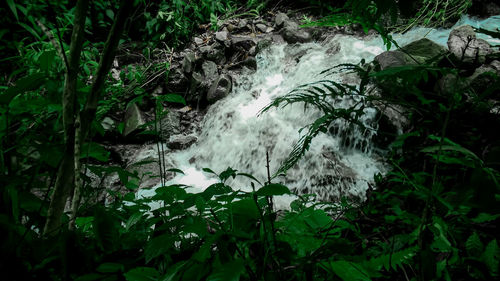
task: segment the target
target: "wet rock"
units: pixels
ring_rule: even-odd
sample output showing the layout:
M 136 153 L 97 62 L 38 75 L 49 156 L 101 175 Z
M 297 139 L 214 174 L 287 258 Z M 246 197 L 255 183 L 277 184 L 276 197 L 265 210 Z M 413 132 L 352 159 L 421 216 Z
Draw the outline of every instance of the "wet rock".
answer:
M 166 87 L 168 92 L 179 92 L 184 91 L 184 90 L 188 85 L 188 80 L 184 74 L 183 70 L 182 70 L 181 66 L 177 66 L 179 67 L 172 67 L 173 70 L 170 72 Z
M 220 63 L 225 63 L 226 61 L 224 52 L 224 48 L 220 43 L 216 42 L 214 44 L 207 46 L 206 46 L 199 48 L 203 56 L 207 59 L 216 61 Z
M 218 74 L 217 65 L 215 62 L 211 61 L 204 61 L 202 65 L 202 71 L 204 76 L 204 80 L 209 84 L 216 79 Z
M 449 73 L 439 79 L 436 83 L 434 89 L 436 92 L 442 95 L 449 95 L 458 91 L 462 90 L 466 87 L 466 83 L 461 78 L 456 75 Z
M 241 29 L 245 28 L 248 24 L 248 20 L 244 19 L 240 19 L 240 21 L 238 23 L 238 28 Z
M 108 117 L 104 117 L 104 118 L 101 123 L 101 125 L 105 131 L 111 131 L 115 129 L 116 127 L 116 123 L 112 118 Z
M 208 103 L 213 103 L 227 96 L 230 92 L 232 87 L 232 83 L 231 78 L 229 75 L 223 74 L 218 77 L 218 78 L 212 85 L 207 94 L 207 99 Z
M 189 52 L 185 54 L 182 64 L 182 68 L 185 74 L 186 73 L 190 73 L 194 70 L 195 62 L 196 58 L 194 53 L 193 52 Z
M 312 40 L 312 36 L 309 32 L 302 28 L 300 28 L 298 24 L 292 21 L 287 21 L 286 23 L 285 21 L 283 32 L 282 30 L 282 35 L 286 42 L 291 44 L 296 43 L 304 43 L 308 42 Z
M 379 65 L 381 70 L 383 70 L 391 67 L 395 67 L 407 65 L 412 65 L 430 62 L 433 59 L 435 59 L 442 55 L 446 54 L 446 49 L 443 47 L 426 38 L 424 38 L 413 42 L 401 48 L 403 50 L 387 51 L 382 53 L 375 57 L 374 61 Z
M 128 136 L 141 130 L 142 130 L 142 128 L 146 123 L 142 113 L 136 104 L 131 104 L 127 109 L 125 115 L 124 121 L 125 123 L 123 134 L 124 136 Z
M 263 50 L 271 46 L 272 45 L 272 41 L 269 39 L 263 39 L 259 41 L 258 40 L 256 47 L 256 53 L 260 53 Z
M 167 143 L 167 147 L 174 150 L 180 150 L 185 149 L 189 147 L 197 141 L 197 137 L 193 135 L 175 135 L 171 137 Z
M 470 25 L 466 25 L 453 29 L 450 33 L 447 44 L 450 51 L 452 53 L 456 60 L 465 63 L 481 64 L 485 62 L 486 56 L 493 53 L 492 47 L 485 40 L 476 38 L 476 35 L 473 29 Z
M 254 56 L 249 56 L 240 64 L 249 68 L 249 69 L 256 70 L 257 68 L 257 62 Z
M 283 26 L 285 22 L 289 20 L 289 17 L 285 14 L 280 12 L 280 13 L 277 14 L 275 18 L 275 23 L 278 28 Z

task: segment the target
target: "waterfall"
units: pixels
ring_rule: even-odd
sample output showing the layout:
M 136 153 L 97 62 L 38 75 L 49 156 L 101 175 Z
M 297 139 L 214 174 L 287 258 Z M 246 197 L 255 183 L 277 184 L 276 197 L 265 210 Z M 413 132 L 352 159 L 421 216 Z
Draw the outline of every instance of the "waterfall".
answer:
M 257 57 L 257 70 L 234 77 L 234 88 L 230 95 L 212 105 L 205 116 L 197 143 L 186 150 L 168 153 L 174 165 L 186 173 L 178 175 L 168 183 L 185 184 L 191 186 L 188 190 L 192 192 L 201 191 L 218 180 L 201 169 L 205 167 L 219 173 L 230 167 L 238 171 L 251 174 L 262 182 L 267 180 L 266 161 L 266 152 L 269 153 L 271 173 L 277 170 L 280 165 L 288 156 L 293 146 L 300 138 L 299 130 L 319 118 L 321 113 L 312 109 L 304 109 L 303 104 L 297 104 L 280 109 L 273 109 L 259 116 L 258 113 L 275 98 L 286 94 L 298 86 L 307 83 L 313 82 L 325 77 L 317 75 L 323 70 L 339 64 L 348 63 L 358 64 L 362 59 L 368 62 L 385 50 L 382 39 L 377 36 L 360 39 L 345 35 L 336 35 L 323 42 L 288 45 L 273 45 L 260 53 Z M 275 178 L 272 182 L 279 182 L 300 193 L 316 193 L 320 199 L 331 199 L 343 195 L 363 199 L 375 174 L 386 172 L 384 164 L 379 160 L 380 156 L 372 149 L 371 140 L 376 131 L 355 129 L 348 122 L 336 121 L 330 132 L 319 134 L 313 141 L 309 150 L 301 160 L 282 177 Z M 416 28 L 404 34 L 393 34 L 394 38 L 401 46 L 425 36 L 445 46 L 450 29 Z M 234 189 L 251 190 L 249 179 L 241 176 L 226 182 Z M 360 121 L 367 127 L 376 129 L 373 122 L 377 112 L 374 108 L 366 108 Z M 490 28 L 491 18 L 482 22 L 464 17 L 457 25 L 468 24 Z M 337 82 L 356 81 L 354 77 L 332 74 L 326 78 Z M 336 99 L 334 106 L 345 108 L 354 102 L 348 98 Z M 282 197 L 276 205 L 286 207 L 290 199 Z M 498 44 L 494 39 L 488 38 L 491 44 Z M 141 191 L 144 197 L 149 191 Z

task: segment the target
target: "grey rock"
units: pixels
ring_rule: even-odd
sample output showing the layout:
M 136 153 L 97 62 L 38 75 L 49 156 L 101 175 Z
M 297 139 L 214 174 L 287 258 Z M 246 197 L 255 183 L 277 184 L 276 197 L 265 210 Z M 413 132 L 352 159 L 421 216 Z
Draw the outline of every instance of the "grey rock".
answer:
M 242 48 L 246 50 L 249 50 L 251 47 L 256 45 L 255 40 L 255 39 L 249 36 L 232 36 L 231 41 L 232 46 L 236 47 L 237 48 Z
M 494 82 L 500 78 L 500 71 L 495 68 L 494 66 L 490 65 L 482 65 L 475 70 L 473 74 L 469 77 L 467 79 L 471 88 L 478 94 L 480 94 L 487 90 Z
M 180 128 L 181 126 L 180 120 L 181 114 L 180 112 L 172 110 L 170 110 L 161 120 L 161 128 L 160 137 L 164 140 L 168 139 L 171 135 L 179 134 L 181 130 Z
M 142 113 L 136 104 L 131 104 L 127 109 L 125 115 L 125 119 L 124 117 L 125 124 L 123 134 L 125 136 L 129 136 L 129 135 L 138 131 L 142 129 L 140 128 L 146 124 L 146 123 Z
M 242 65 L 248 67 L 249 69 L 256 70 L 257 68 L 257 62 L 254 56 L 248 56 L 242 63 Z
M 250 56 L 254 56 L 258 53 L 257 52 L 256 46 L 253 46 L 253 48 L 252 46 L 248 52 L 248 53 Z
M 491 62 L 490 61 L 490 65 L 493 67 L 498 71 L 500 71 L 500 62 L 499 60 L 495 60 Z
M 170 137 L 169 141 L 167 143 L 167 147 L 174 150 L 180 150 L 185 149 L 189 147 L 197 141 L 197 137 L 192 135 L 175 135 Z
M 474 63 L 481 64 L 485 62 L 486 56 L 493 53 L 493 50 L 489 43 L 484 40 L 476 38 L 476 35 L 473 29 L 470 25 L 466 25 L 455 28 L 451 31 L 447 43 L 448 47 L 450 51 L 454 56 L 457 60 L 466 63 Z
M 182 68 L 185 74 L 186 73 L 190 73 L 194 70 L 194 66 L 196 58 L 194 53 L 193 52 L 190 52 L 186 53 L 182 62 Z
M 215 33 L 216 40 L 223 42 L 227 40 L 229 35 L 228 31 L 220 31 Z
M 202 39 L 199 37 L 194 37 L 194 42 L 198 45 L 202 45 L 204 43 L 203 39 Z
M 292 21 L 286 21 L 284 24 L 284 28 L 282 32 L 283 37 L 286 42 L 291 44 L 296 43 L 304 43 L 309 42 L 313 39 L 310 33 L 304 29 L 299 27 L 298 24 Z
M 204 61 L 202 65 L 202 70 L 204 77 L 204 79 L 210 82 L 210 83 L 216 79 L 217 77 L 218 72 L 217 68 L 217 64 L 216 64 L 212 61 Z
M 106 117 L 101 121 L 101 125 L 105 131 L 110 131 L 115 129 L 116 127 L 116 123 L 113 119 L 109 117 Z
M 238 24 L 238 28 L 241 29 L 246 27 L 248 23 L 249 22 L 245 19 L 240 19 L 239 23 Z
M 227 96 L 230 92 L 232 87 L 232 83 L 231 78 L 229 75 L 223 74 L 218 77 L 218 78 L 212 85 L 207 94 L 207 100 L 209 103 L 213 103 Z
M 236 26 L 232 24 L 228 24 L 226 27 L 229 32 L 233 32 L 237 27 Z
M 267 32 L 267 28 L 269 28 L 264 24 L 260 23 L 255 25 L 257 29 L 263 33 L 266 33 Z
M 280 13 L 277 14 L 275 18 L 275 23 L 277 27 L 279 27 L 283 26 L 284 22 L 290 19 L 289 18 L 286 14 L 280 12 Z
M 439 94 L 444 95 L 449 95 L 455 92 L 463 90 L 466 86 L 467 86 L 465 82 L 456 75 L 450 73 L 445 75 L 438 80 L 435 85 L 435 89 Z

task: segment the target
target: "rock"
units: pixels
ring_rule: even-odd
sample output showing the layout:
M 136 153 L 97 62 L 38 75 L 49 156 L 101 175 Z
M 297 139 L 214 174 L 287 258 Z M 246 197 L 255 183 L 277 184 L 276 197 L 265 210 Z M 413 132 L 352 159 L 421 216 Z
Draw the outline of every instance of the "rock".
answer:
M 500 76 L 500 71 L 495 68 L 494 66 L 490 65 L 482 65 L 474 71 L 474 73 L 469 77 L 467 79 L 471 88 L 475 91 L 475 93 L 480 95 L 488 89 L 495 81 L 499 80 Z
M 442 95 L 449 95 L 462 90 L 467 86 L 465 82 L 456 75 L 449 73 L 439 79 L 436 83 L 434 89 L 436 92 Z
M 452 53 L 456 60 L 466 63 L 483 64 L 485 61 L 486 56 L 493 53 L 492 47 L 485 40 L 476 38 L 476 35 L 473 29 L 470 25 L 465 25 L 454 29 L 451 31 L 447 42 L 448 47 L 451 53 Z
M 144 119 L 143 114 L 135 103 L 129 106 L 126 111 L 124 120 L 125 124 L 123 134 L 124 136 L 128 136 L 142 129 L 141 127 L 145 125 L 146 123 Z
M 254 56 L 249 56 L 240 64 L 249 68 L 249 69 L 256 70 L 257 68 L 257 62 Z
M 185 149 L 189 147 L 197 141 L 197 137 L 193 135 L 175 135 L 170 137 L 169 141 L 167 143 L 167 147 L 174 150 L 181 150 Z
M 381 70 L 388 69 L 386 68 L 408 65 L 414 65 L 418 63 L 426 63 L 437 57 L 446 53 L 446 49 L 443 47 L 426 38 L 424 38 L 413 42 L 401 48 L 403 50 L 387 51 L 382 53 L 375 57 L 374 61 L 379 65 Z
M 289 20 L 289 17 L 285 14 L 280 12 L 280 13 L 277 14 L 275 18 L 275 23 L 278 28 L 282 26 L 283 26 L 284 22 Z
M 220 43 L 216 42 L 214 44 L 207 46 L 200 47 L 199 49 L 204 57 L 207 59 L 216 61 L 220 63 L 225 63 L 226 59 L 225 58 L 224 49 L 223 47 Z
M 257 29 L 263 33 L 266 33 L 267 32 L 267 28 L 269 28 L 264 24 L 260 23 L 255 25 Z
M 231 41 L 231 45 L 237 48 L 241 48 L 245 50 L 249 50 L 251 47 L 256 45 L 255 40 L 255 39 L 249 36 L 243 36 L 239 35 L 241 36 L 232 36 Z
M 226 27 L 229 32 L 233 32 L 237 27 L 236 26 L 232 24 L 228 24 Z
M 219 42 L 223 42 L 227 40 L 228 40 L 228 31 L 218 31 L 220 32 L 216 32 L 215 35 L 216 40 L 221 41 Z
M 101 125 L 105 131 L 111 131 L 115 129 L 116 127 L 116 122 L 111 118 L 106 116 L 103 120 L 102 119 Z
M 311 41 L 312 37 L 310 33 L 304 29 L 299 27 L 298 24 L 292 21 L 286 21 L 284 25 L 284 30 L 283 28 L 282 35 L 283 37 L 286 42 L 291 44 L 296 43 L 305 43 Z
M 490 61 L 490 65 L 493 67 L 498 71 L 500 71 L 500 62 L 499 60 L 495 60 L 491 62 Z
M 186 53 L 182 62 L 182 68 L 185 74 L 186 73 L 191 73 L 194 69 L 195 62 L 196 58 L 194 53 L 193 52 L 190 52 Z
M 204 77 L 204 79 L 210 83 L 216 79 L 218 74 L 217 65 L 212 61 L 204 61 L 202 65 L 202 70 Z
M 256 47 L 256 53 L 260 53 L 263 50 L 271 46 L 272 45 L 272 41 L 269 39 L 263 39 L 259 41 L 258 40 Z
M 160 135 L 161 139 L 166 140 L 172 135 L 173 135 L 181 133 L 180 126 L 180 116 L 181 114 L 177 111 L 170 110 L 161 120 L 161 130 Z
M 202 39 L 199 37 L 194 37 L 194 41 L 196 45 L 202 45 L 204 43 L 203 39 Z
M 238 24 L 238 28 L 241 29 L 245 28 L 247 26 L 248 22 L 246 19 L 240 19 L 239 23 Z
M 223 74 L 218 77 L 218 78 L 212 85 L 207 94 L 207 99 L 208 103 L 213 103 L 227 96 L 231 90 L 232 85 L 231 78 L 229 75 Z
M 256 46 L 253 46 L 253 48 L 252 46 L 248 52 L 248 55 L 253 56 L 254 56 L 258 53 L 257 52 Z

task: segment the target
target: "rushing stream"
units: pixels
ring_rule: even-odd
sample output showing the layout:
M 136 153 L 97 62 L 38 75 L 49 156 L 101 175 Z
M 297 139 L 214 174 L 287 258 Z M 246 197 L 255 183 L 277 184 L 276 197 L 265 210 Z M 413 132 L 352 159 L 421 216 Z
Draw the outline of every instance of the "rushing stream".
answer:
M 196 144 L 185 150 L 176 152 L 167 152 L 174 165 L 184 171 L 185 175 L 179 175 L 169 182 L 190 185 L 193 191 L 202 190 L 218 180 L 201 169 L 207 167 L 219 173 L 230 167 L 238 171 L 251 174 L 262 182 L 267 181 L 266 152 L 269 153 L 271 173 L 276 171 L 289 154 L 293 146 L 299 139 L 299 129 L 313 122 L 320 116 L 319 112 L 309 109 L 305 111 L 302 103 L 281 109 L 273 109 L 259 116 L 258 112 L 275 98 L 286 94 L 301 84 L 312 82 L 324 77 L 317 75 L 323 70 L 342 63 L 359 63 L 362 58 L 368 62 L 386 49 L 380 37 L 368 37 L 362 40 L 346 35 L 337 35 L 324 42 L 290 45 L 274 45 L 261 52 L 257 58 L 257 71 L 236 77 L 235 86 L 229 96 L 211 106 L 206 115 L 202 125 L 202 131 Z M 376 109 L 365 109 L 365 115 L 361 120 L 367 127 L 375 130 L 364 131 L 341 128 L 337 131 L 352 131 L 351 145 L 342 144 L 340 134 L 320 133 L 313 141 L 310 149 L 299 163 L 287 172 L 286 177 L 278 177 L 273 181 L 283 183 L 295 190 L 316 194 L 323 199 L 334 198 L 340 195 L 347 195 L 363 199 L 368 188 L 375 174 L 386 172 L 379 153 L 375 152 L 370 142 L 371 137 L 377 132 L 373 121 L 376 114 Z M 424 36 L 445 46 L 451 29 L 440 29 L 416 28 L 403 35 L 395 34 L 394 38 L 401 47 Z M 500 26 L 500 15 L 480 22 L 466 17 L 454 26 L 469 24 L 473 26 L 494 29 Z M 235 189 L 250 190 L 249 180 L 243 176 L 226 182 Z M 495 40 L 479 33 L 478 37 L 485 39 L 493 45 L 500 44 L 500 40 Z M 349 105 L 349 100 L 343 99 L 336 102 L 335 106 L 342 107 Z M 345 81 L 345 77 L 337 75 L 326 78 L 339 82 Z M 289 200 L 283 199 L 276 204 L 284 208 Z M 143 197 L 152 191 L 141 191 Z M 350 126 L 340 122 L 336 126 Z

